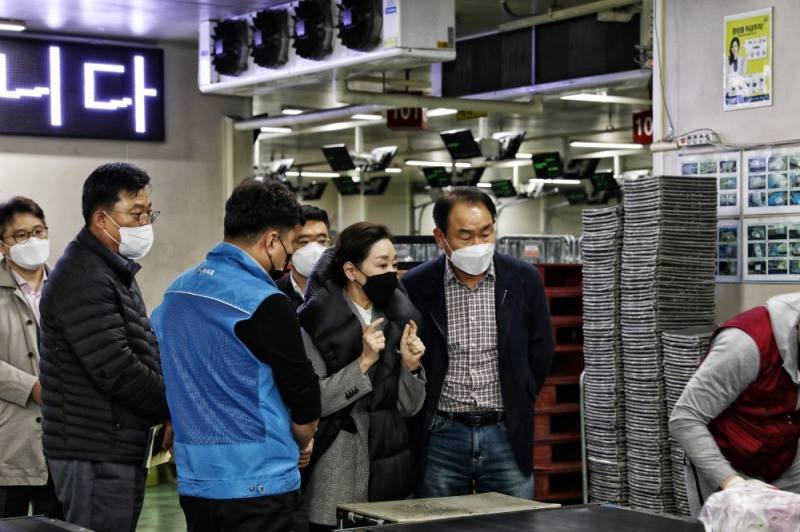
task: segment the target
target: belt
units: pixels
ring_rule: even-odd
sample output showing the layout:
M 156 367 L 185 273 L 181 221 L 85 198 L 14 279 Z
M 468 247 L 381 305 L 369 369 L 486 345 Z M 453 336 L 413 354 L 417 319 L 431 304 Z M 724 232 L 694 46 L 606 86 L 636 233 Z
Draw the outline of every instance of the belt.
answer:
M 447 417 L 455 421 L 471 427 L 483 426 L 485 425 L 496 424 L 504 419 L 504 412 L 500 411 L 466 412 L 450 412 L 438 411 L 437 413 L 443 417 Z

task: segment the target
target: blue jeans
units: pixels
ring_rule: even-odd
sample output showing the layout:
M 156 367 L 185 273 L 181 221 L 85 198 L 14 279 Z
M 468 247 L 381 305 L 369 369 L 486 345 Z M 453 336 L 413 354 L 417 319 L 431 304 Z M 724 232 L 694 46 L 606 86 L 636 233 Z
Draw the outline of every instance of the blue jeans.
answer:
M 443 415 L 436 414 L 430 433 L 427 451 L 427 459 L 422 481 L 416 493 L 418 498 L 466 495 L 476 493 L 496 492 L 530 500 L 533 496 L 533 475 L 524 475 L 520 470 L 514 457 L 504 422 L 476 427 L 467 426 Z
M 68 523 L 79 525 L 100 532 L 134 532 L 142 509 L 147 471 L 138 464 L 129 464 L 72 460 L 47 459 L 58 497 L 63 506 L 65 519 Z

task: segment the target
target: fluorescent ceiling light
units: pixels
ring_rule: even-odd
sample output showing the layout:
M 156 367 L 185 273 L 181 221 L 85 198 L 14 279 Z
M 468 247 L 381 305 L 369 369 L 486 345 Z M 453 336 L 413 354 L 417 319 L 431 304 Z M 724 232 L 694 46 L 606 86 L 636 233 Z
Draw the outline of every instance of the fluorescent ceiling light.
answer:
M 491 188 L 491 183 L 483 183 L 479 182 L 478 184 L 477 182 L 477 187 L 482 188 Z
M 300 172 L 294 171 L 286 172 L 286 176 L 291 177 L 317 177 L 321 178 L 328 177 L 340 177 L 340 173 L 330 172 L 304 171 Z
M 639 149 L 643 148 L 643 144 L 627 143 L 603 142 L 575 141 L 570 141 L 570 147 L 583 148 L 612 149 Z
M 401 173 L 402 171 L 402 169 L 398 168 L 386 168 L 384 171 L 384 172 L 389 173 Z
M 592 93 L 582 93 L 580 94 L 576 94 L 561 96 L 562 100 L 582 101 L 604 103 L 613 103 L 633 105 L 651 105 L 652 101 L 648 99 L 638 98 Z
M 356 114 L 351 116 L 351 118 L 355 120 L 371 120 L 375 121 L 384 119 L 382 115 L 372 114 Z
M 305 111 L 304 110 L 295 108 L 283 108 L 281 112 L 286 115 L 297 115 L 301 114 Z
M 457 113 L 457 109 L 441 108 L 434 108 L 436 109 L 426 110 L 426 117 L 434 117 L 452 115 Z
M 532 159 L 533 154 L 529 153 L 517 153 L 515 156 L 516 159 Z
M 458 168 L 469 168 L 473 166 L 469 163 L 461 162 L 452 163 L 448 162 L 434 161 L 412 160 L 406 160 L 405 163 L 408 166 L 418 166 L 441 167 L 446 167 L 448 168 L 454 166 Z
M 4 31 L 19 32 L 26 30 L 26 25 L 25 21 L 21 20 L 7 19 L 0 18 L 0 31 Z
M 558 178 L 550 179 L 545 179 L 533 178 L 529 179 L 529 183 L 555 184 L 566 185 L 577 185 L 581 184 L 581 179 L 562 179 Z
M 291 133 L 293 129 L 286 127 L 262 127 L 261 126 L 260 131 L 264 133 L 278 133 L 276 134 L 285 133 Z

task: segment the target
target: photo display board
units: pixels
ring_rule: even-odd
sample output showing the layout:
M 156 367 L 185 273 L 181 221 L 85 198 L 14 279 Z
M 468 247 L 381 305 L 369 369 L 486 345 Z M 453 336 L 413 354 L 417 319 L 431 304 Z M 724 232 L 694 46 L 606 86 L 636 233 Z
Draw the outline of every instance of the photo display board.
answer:
M 710 153 L 695 155 L 680 155 L 680 175 L 691 176 L 716 177 L 718 191 L 717 212 L 719 217 L 730 216 L 737 216 L 741 215 L 740 178 L 740 152 L 728 152 L 724 153 Z
M 742 274 L 741 261 L 742 257 L 741 242 L 741 224 L 739 219 L 723 219 L 718 221 L 717 245 L 716 250 L 716 282 L 741 282 L 742 278 Z
M 748 281 L 764 281 L 787 282 L 800 280 L 800 216 L 789 218 L 779 217 L 747 218 L 743 219 L 746 256 L 746 269 L 743 273 L 743 280 Z
M 791 213 L 800 214 L 800 146 L 762 150 L 743 151 L 744 183 L 744 214 L 757 215 Z

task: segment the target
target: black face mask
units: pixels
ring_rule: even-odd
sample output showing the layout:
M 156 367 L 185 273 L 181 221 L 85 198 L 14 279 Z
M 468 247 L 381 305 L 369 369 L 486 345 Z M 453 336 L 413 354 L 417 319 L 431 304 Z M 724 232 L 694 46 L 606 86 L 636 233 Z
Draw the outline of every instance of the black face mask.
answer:
M 278 269 L 274 267 L 274 261 L 267 251 L 268 258 L 269 257 L 272 264 L 271 268 L 267 273 L 273 281 L 279 280 L 283 275 L 287 266 L 291 260 L 292 254 L 288 253 L 280 238 L 279 237 L 279 241 L 284 249 L 286 255 L 286 259 L 282 268 Z
M 365 294 L 372 303 L 380 307 L 384 306 L 391 298 L 398 284 L 398 280 L 397 273 L 391 271 L 386 273 L 370 276 L 366 276 L 366 282 L 362 287 Z

